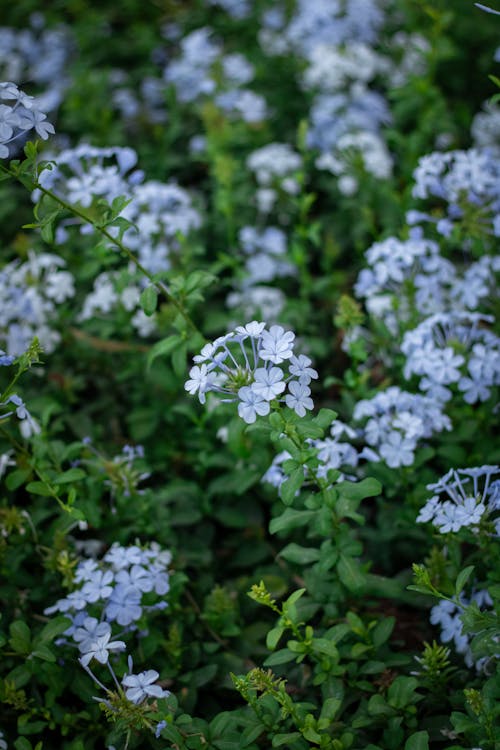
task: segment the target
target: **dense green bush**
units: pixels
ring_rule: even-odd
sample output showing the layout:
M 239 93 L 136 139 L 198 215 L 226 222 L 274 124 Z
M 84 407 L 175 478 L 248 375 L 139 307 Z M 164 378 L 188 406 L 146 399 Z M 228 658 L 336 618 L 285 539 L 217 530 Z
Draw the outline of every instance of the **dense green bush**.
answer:
M 495 750 L 499 749 L 500 449 L 497 438 L 500 349 L 497 322 L 500 219 L 500 112 L 496 101 L 500 19 L 466 0 L 426 2 L 411 0 L 198 0 L 191 2 L 53 3 L 47 8 L 22 0 L 3 13 L 0 41 L 0 215 L 4 234 L 0 278 L 0 650 L 1 748 L 119 748 L 345 750 Z

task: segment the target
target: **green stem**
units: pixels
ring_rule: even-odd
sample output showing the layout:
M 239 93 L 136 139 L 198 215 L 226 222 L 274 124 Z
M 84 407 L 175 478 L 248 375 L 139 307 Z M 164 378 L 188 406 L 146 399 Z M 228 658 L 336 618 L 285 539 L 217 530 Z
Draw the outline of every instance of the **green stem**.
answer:
M 71 509 L 57 494 L 48 480 L 37 467 L 31 464 L 31 468 L 38 478 L 46 487 L 50 494 L 58 503 L 62 510 L 71 513 Z M 23 454 L 25 458 L 31 459 L 32 457 L 28 451 L 10 435 L 8 431 L 0 424 L 0 432 L 12 445 L 19 453 Z
M 163 294 L 169 303 L 173 305 L 194 332 L 200 333 L 197 327 L 182 304 L 173 296 L 168 288 L 163 282 L 156 280 L 152 274 L 143 265 L 126 245 L 108 231 L 105 226 L 100 225 L 84 212 L 75 206 L 69 203 L 52 191 L 46 188 L 36 180 L 30 180 L 32 190 L 36 189 L 57 203 L 67 211 L 91 226 L 120 250 L 153 285 L 159 293 Z M 25 185 L 25 180 L 18 174 L 14 171 L 0 164 L 0 170 Z
M 283 430 L 286 435 L 295 445 L 301 451 L 308 445 L 295 434 L 287 431 L 287 422 L 282 413 L 280 408 L 279 413 L 281 418 L 284 430 Z M 326 480 L 318 476 L 316 469 L 308 466 L 307 470 L 314 481 L 319 490 L 321 495 L 323 496 L 328 487 Z M 338 526 L 338 519 L 333 509 L 332 510 L 333 519 L 335 526 Z M 302 465 L 306 468 L 305 464 Z

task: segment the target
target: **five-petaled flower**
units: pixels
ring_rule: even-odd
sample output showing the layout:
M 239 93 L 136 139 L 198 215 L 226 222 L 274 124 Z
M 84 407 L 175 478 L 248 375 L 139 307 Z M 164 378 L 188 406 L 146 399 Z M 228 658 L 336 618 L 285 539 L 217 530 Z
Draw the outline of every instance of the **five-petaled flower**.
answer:
M 148 697 L 159 698 L 168 697 L 169 692 L 162 689 L 159 685 L 155 684 L 160 674 L 154 670 L 147 670 L 136 675 L 131 674 L 124 677 L 121 684 L 126 688 L 125 694 L 128 700 L 135 704 L 138 704 Z

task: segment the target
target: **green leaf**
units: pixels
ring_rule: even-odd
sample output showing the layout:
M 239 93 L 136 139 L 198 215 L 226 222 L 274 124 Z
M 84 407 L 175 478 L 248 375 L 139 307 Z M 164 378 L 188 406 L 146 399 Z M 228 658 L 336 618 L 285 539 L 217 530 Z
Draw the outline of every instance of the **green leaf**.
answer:
M 78 481 L 84 479 L 87 475 L 85 471 L 79 468 L 73 467 L 57 477 L 51 481 L 56 485 L 58 485 Z
M 373 716 L 390 716 L 394 715 L 394 709 L 389 706 L 384 699 L 382 695 L 378 694 L 374 694 L 370 699 L 368 703 L 368 713 Z
M 18 750 L 33 750 L 32 745 L 30 741 L 23 737 L 18 737 L 14 742 L 14 747 Z
M 322 437 L 324 433 L 323 429 L 312 422 L 305 422 L 297 425 L 297 431 L 302 438 L 306 438 L 317 439 Z
M 279 556 L 291 562 L 302 565 L 306 565 L 317 561 L 320 557 L 320 551 L 316 548 L 306 548 L 294 543 L 289 543 L 279 554 Z
M 301 738 L 300 732 L 292 732 L 285 734 L 278 734 L 274 735 L 272 742 L 272 747 L 280 747 Z
M 306 588 L 302 588 L 293 592 L 287 599 L 283 604 L 283 610 L 285 610 L 285 607 L 289 607 L 293 605 L 303 596 L 306 591 Z
M 213 720 L 211 721 L 209 726 L 211 734 L 216 736 L 224 733 L 226 729 L 230 728 L 232 724 L 232 720 L 231 713 L 225 711 L 215 716 Z
M 148 316 L 152 316 L 156 310 L 158 301 L 158 294 L 156 288 L 152 285 L 148 285 L 142 292 L 140 296 L 140 304 L 144 312 Z
M 42 223 L 40 227 L 41 235 L 42 239 L 49 244 L 53 242 L 54 238 L 54 223 L 56 219 L 61 213 L 61 209 L 57 209 L 44 218 Z
M 330 427 L 337 417 L 337 413 L 330 409 L 322 408 L 312 421 L 324 430 Z
M 303 737 L 310 742 L 317 744 L 320 744 L 321 740 L 321 735 L 312 727 L 308 727 L 302 731 Z
M 327 638 L 314 638 L 312 641 L 312 651 L 319 653 L 324 654 L 334 659 L 338 659 L 338 650 L 335 645 L 335 643 Z
M 378 480 L 368 477 L 359 482 L 344 482 L 340 483 L 335 487 L 338 491 L 339 495 L 351 500 L 360 501 L 368 497 L 379 495 L 382 490 L 382 486 Z
M 26 490 L 30 493 L 47 497 L 53 497 L 55 493 L 53 489 L 48 485 L 44 482 L 38 481 L 34 481 L 26 484 Z
M 398 676 L 393 682 L 389 688 L 387 695 L 388 701 L 390 705 L 397 709 L 404 708 L 413 702 L 414 695 L 415 691 L 418 686 L 418 681 L 413 677 Z
M 9 682 L 13 682 L 16 689 L 19 689 L 26 685 L 31 679 L 33 674 L 32 669 L 34 662 L 30 661 L 25 661 L 25 663 L 18 666 L 9 672 L 6 678 Z
M 320 716 L 320 720 L 323 719 L 328 719 L 330 722 L 334 719 L 342 704 L 342 700 L 336 697 L 332 697 L 326 699 L 323 704 Z
M 292 529 L 304 526 L 317 514 L 317 510 L 295 510 L 288 507 L 281 516 L 271 520 L 269 527 L 270 533 L 274 534 L 281 531 L 288 531 Z
M 426 730 L 416 732 L 409 737 L 404 746 L 404 750 L 429 750 L 429 736 Z
M 274 650 L 281 637 L 285 630 L 286 629 L 281 627 L 277 627 L 272 629 L 267 633 L 266 640 L 266 645 L 269 650 Z
M 53 663 L 57 660 L 54 654 L 48 647 L 43 645 L 39 645 L 32 653 L 34 657 Z
M 9 628 L 10 636 L 9 642 L 14 651 L 19 653 L 28 654 L 31 649 L 31 635 L 30 630 L 26 623 L 20 619 L 11 623 Z
M 147 369 L 149 370 L 153 362 L 157 357 L 169 354 L 183 342 L 183 340 L 178 334 L 174 334 L 154 344 L 147 358 Z
M 295 660 L 295 654 L 287 648 L 278 651 L 270 655 L 264 662 L 264 666 L 273 666 L 283 664 Z
M 7 476 L 5 480 L 5 484 L 8 489 L 12 491 L 16 489 L 22 485 L 28 478 L 31 475 L 32 471 L 29 467 L 24 469 L 17 469 L 13 471 Z
M 388 617 L 378 622 L 371 635 L 373 643 L 377 648 L 379 647 L 389 639 L 392 632 L 394 628 L 396 621 L 394 617 Z
M 69 618 L 61 615 L 53 619 L 46 624 L 36 639 L 37 643 L 49 642 L 53 641 L 56 636 L 64 632 L 70 626 L 71 622 Z
M 458 598 L 464 588 L 473 571 L 476 566 L 468 566 L 460 572 L 457 578 L 455 586 L 455 594 Z
M 280 495 L 282 500 L 285 505 L 290 505 L 292 504 L 296 494 L 304 482 L 304 470 L 302 466 L 299 466 L 293 470 L 290 476 L 280 487 Z
M 338 574 L 341 581 L 348 590 L 354 592 L 359 592 L 366 586 L 366 579 L 360 569 L 359 563 L 357 559 L 341 554 L 337 567 Z

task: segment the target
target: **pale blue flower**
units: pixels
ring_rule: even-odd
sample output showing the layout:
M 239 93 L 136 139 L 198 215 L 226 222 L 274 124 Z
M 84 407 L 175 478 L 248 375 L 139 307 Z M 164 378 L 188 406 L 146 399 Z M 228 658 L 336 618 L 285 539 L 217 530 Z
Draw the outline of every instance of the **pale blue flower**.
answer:
M 126 626 L 139 619 L 142 615 L 141 598 L 141 592 L 133 586 L 125 584 L 117 584 L 112 593 L 105 608 L 105 616 L 108 621 L 115 621 L 122 626 Z
M 127 675 L 123 677 L 122 684 L 126 689 L 125 693 L 128 700 L 135 704 L 139 704 L 148 697 L 159 698 L 169 697 L 169 691 L 163 690 L 160 686 L 155 684 L 160 674 L 154 670 L 148 670 L 135 675 Z
M 7 366 L 11 365 L 15 358 L 14 356 L 8 355 L 3 351 L 0 348 L 0 366 Z
M 477 528 L 483 518 L 491 517 L 498 509 L 496 499 L 496 482 L 491 482 L 491 478 L 500 473 L 500 467 L 496 466 L 485 465 L 485 466 L 462 469 L 452 469 L 435 483 L 429 484 L 426 488 L 436 493 L 427 502 L 418 515 L 417 522 L 421 523 L 430 522 L 442 533 L 456 532 L 465 527 L 477 534 Z M 439 496 L 444 494 L 444 500 Z
M 131 585 L 143 592 L 150 592 L 153 588 L 153 581 L 150 573 L 147 569 L 140 565 L 133 565 L 129 571 L 122 569 L 116 575 L 116 579 L 117 583 L 122 584 Z
M 214 381 L 214 375 L 211 373 L 206 364 L 201 364 L 201 366 L 196 365 L 192 367 L 189 373 L 190 379 L 185 384 L 185 389 L 192 395 L 198 392 L 198 395 L 200 403 L 204 404 L 206 400 L 206 391 L 210 390 L 210 386 Z
M 157 723 L 155 730 L 155 737 L 158 738 L 160 737 L 161 733 L 166 726 L 167 726 L 167 721 L 163 720 Z
M 115 571 L 136 564 L 142 564 L 144 557 L 144 553 L 138 546 L 132 545 L 128 547 L 124 547 L 115 542 L 104 557 L 104 561 L 110 564 Z
M 311 367 L 312 362 L 310 358 L 302 354 L 297 357 L 293 355 L 290 360 L 290 367 L 289 369 L 291 374 L 299 378 L 299 382 L 307 385 L 313 379 L 317 379 L 318 375 L 317 371 Z
M 313 401 L 310 397 L 311 389 L 306 385 L 297 381 L 289 382 L 288 389 L 290 393 L 286 395 L 285 400 L 287 406 L 295 411 L 298 416 L 303 417 L 305 416 L 307 410 L 312 410 L 314 407 Z
M 84 653 L 88 653 L 92 648 L 97 639 L 107 634 L 111 634 L 111 626 L 106 622 L 99 622 L 96 618 L 86 616 L 81 625 L 75 628 L 72 634 L 73 639 L 78 645 L 80 652 Z
M 252 387 L 248 386 L 244 386 L 238 390 L 238 396 L 239 400 L 238 409 L 238 415 L 248 424 L 255 423 L 257 415 L 264 416 L 270 413 L 270 404 L 263 397 L 253 391 Z
M 293 356 L 293 342 L 295 338 L 295 334 L 290 331 L 286 331 L 280 326 L 274 325 L 267 331 L 263 331 L 261 341 L 261 347 L 259 352 L 261 359 L 272 362 L 274 364 L 279 364 Z
M 104 664 L 108 662 L 110 651 L 121 651 L 125 649 L 125 643 L 122 641 L 111 641 L 111 630 L 98 636 L 91 642 L 87 644 L 87 649 L 86 651 L 79 660 L 83 666 L 87 666 L 94 657 L 100 664 Z
M 92 603 L 96 602 L 101 599 L 108 599 L 113 591 L 113 587 L 110 585 L 114 580 L 113 571 L 107 570 L 105 571 L 96 571 L 90 580 L 85 583 L 81 590 L 81 595 L 86 598 L 87 602 Z
M 283 371 L 277 367 L 272 367 L 268 370 L 265 368 L 259 368 L 254 371 L 254 383 L 251 385 L 253 392 L 267 401 L 271 401 L 278 396 L 284 391 L 286 386 L 283 380 Z

